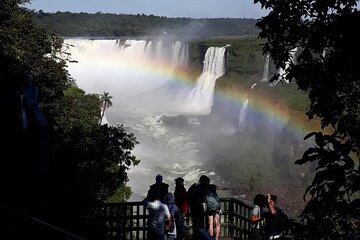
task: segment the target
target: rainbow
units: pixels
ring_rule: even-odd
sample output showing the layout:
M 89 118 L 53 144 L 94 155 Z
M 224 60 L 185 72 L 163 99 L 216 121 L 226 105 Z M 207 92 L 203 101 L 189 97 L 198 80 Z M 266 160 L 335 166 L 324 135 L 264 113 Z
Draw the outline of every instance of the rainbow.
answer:
M 248 107 L 255 111 L 263 114 L 269 118 L 283 125 L 285 124 L 289 125 L 292 129 L 296 130 L 301 134 L 305 134 L 311 131 L 319 131 L 319 121 L 313 120 L 310 121 L 303 112 L 297 112 L 292 110 L 285 104 L 278 100 L 270 99 L 260 92 L 253 89 L 226 88 L 224 89 L 215 89 L 215 94 L 217 98 L 242 106 L 246 99 L 249 99 Z M 187 70 L 178 68 L 174 71 L 170 63 L 158 62 L 152 62 L 145 59 L 141 60 L 137 59 L 120 59 L 114 50 L 113 48 L 110 53 L 96 51 L 87 52 L 83 57 L 81 51 L 78 51 L 79 55 L 75 52 L 72 53 L 74 59 L 80 58 L 79 62 L 84 61 L 92 66 L 96 68 L 103 69 L 103 68 L 112 69 L 116 71 L 120 68 L 135 72 L 141 76 L 151 76 L 157 78 L 170 79 L 180 85 L 179 87 L 193 88 L 196 80 L 196 77 Z
M 249 101 L 248 106 L 252 111 L 258 112 L 282 125 L 288 125 L 292 129 L 296 130 L 300 134 L 306 134 L 312 131 L 317 131 L 321 130 L 316 126 L 319 126 L 319 122 L 316 120 L 309 120 L 304 112 L 295 111 L 290 109 L 286 104 L 281 102 L 278 100 L 271 99 L 265 95 L 260 92 L 255 91 L 251 89 L 245 91 L 240 89 L 222 89 L 216 91 L 217 96 L 220 97 L 226 101 L 235 103 L 241 105 L 248 99 Z
M 275 119 L 275 121 L 282 125 L 286 125 L 295 130 L 300 134 L 306 134 L 312 131 L 320 131 L 320 124 L 318 120 L 309 120 L 304 112 L 295 111 L 290 109 L 286 104 L 281 102 L 281 100 L 271 99 L 261 92 L 251 89 L 244 90 L 234 87 L 236 88 L 215 89 L 215 94 L 217 98 L 220 98 L 224 101 L 237 104 L 240 108 L 247 99 L 250 100 L 248 106 L 252 110 L 263 114 L 270 119 Z M 188 73 L 186 69 L 177 69 L 175 73 L 169 75 L 169 65 L 158 65 L 154 66 L 145 63 L 140 65 L 141 66 L 129 64 L 129 67 L 142 72 L 145 74 L 154 74 L 163 77 L 167 77 L 181 85 L 178 87 L 186 87 L 193 88 L 197 78 Z

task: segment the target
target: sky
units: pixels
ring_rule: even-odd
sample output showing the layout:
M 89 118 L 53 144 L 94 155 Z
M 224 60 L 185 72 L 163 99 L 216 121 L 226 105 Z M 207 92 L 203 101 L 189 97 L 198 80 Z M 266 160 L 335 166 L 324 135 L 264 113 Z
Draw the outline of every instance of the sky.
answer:
M 37 11 L 42 10 L 45 12 L 55 12 L 60 11 L 96 13 L 97 12 L 122 14 L 143 14 L 148 15 L 152 14 L 157 16 L 174 17 L 207 18 L 253 18 L 257 19 L 267 15 L 265 11 L 261 9 L 260 4 L 254 4 L 254 0 L 32 0 L 26 7 Z

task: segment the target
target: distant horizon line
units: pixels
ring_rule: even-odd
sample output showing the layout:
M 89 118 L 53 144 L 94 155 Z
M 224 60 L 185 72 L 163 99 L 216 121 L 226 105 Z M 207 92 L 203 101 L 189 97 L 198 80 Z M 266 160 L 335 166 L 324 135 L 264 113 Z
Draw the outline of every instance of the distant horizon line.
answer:
M 40 14 L 40 10 L 41 11 L 46 14 L 68 13 L 73 14 L 87 14 L 92 15 L 101 14 L 108 15 L 106 14 L 113 15 L 123 15 L 136 16 L 140 15 L 142 16 L 146 16 L 150 17 L 151 16 L 163 18 L 172 18 L 179 19 L 177 18 L 184 19 L 194 19 L 198 20 L 207 19 L 242 19 L 253 20 L 257 20 L 260 18 L 240 17 L 203 17 L 199 18 L 191 17 L 174 17 L 164 16 L 152 14 L 136 13 L 138 14 L 130 13 L 112 13 L 99 11 L 95 12 L 85 12 L 79 11 L 81 12 L 63 11 L 59 11 L 61 10 L 54 12 L 46 11 L 41 9 L 39 10 L 34 9 L 26 8 L 27 9 L 34 12 L 35 13 Z

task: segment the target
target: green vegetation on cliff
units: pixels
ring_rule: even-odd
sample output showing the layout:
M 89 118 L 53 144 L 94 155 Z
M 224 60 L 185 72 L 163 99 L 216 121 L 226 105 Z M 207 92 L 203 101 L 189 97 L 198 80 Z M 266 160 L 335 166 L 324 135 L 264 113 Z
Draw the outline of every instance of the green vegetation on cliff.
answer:
M 267 96 L 268 99 L 274 101 L 280 101 L 286 104 L 291 109 L 305 113 L 309 103 L 307 96 L 304 92 L 299 90 L 295 84 L 280 83 L 274 87 L 270 87 L 268 82 L 261 82 L 264 72 L 265 58 L 262 52 L 262 46 L 263 42 L 254 36 L 250 37 L 232 38 L 217 38 L 197 40 L 192 41 L 190 50 L 191 50 L 190 62 L 192 67 L 198 69 L 202 68 L 205 52 L 210 47 L 216 47 L 227 46 L 226 63 L 226 74 L 216 81 L 216 88 L 219 90 L 230 89 L 235 92 L 237 88 L 241 92 L 246 91 L 250 91 L 256 92 L 257 95 Z M 274 64 L 270 62 L 268 78 L 269 80 L 276 70 Z M 251 90 L 251 88 L 256 83 L 256 90 Z

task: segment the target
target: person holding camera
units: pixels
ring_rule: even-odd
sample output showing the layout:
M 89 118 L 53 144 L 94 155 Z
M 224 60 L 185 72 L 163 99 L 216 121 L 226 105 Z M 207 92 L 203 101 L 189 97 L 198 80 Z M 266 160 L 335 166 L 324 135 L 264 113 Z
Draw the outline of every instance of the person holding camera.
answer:
M 270 239 L 268 240 L 276 239 L 278 240 L 282 239 L 282 233 L 283 229 L 281 229 L 280 223 L 278 219 L 279 219 L 280 211 L 281 211 L 276 205 L 276 196 L 268 194 L 267 195 L 267 209 L 268 210 L 264 211 L 263 215 L 265 219 L 265 239 Z

